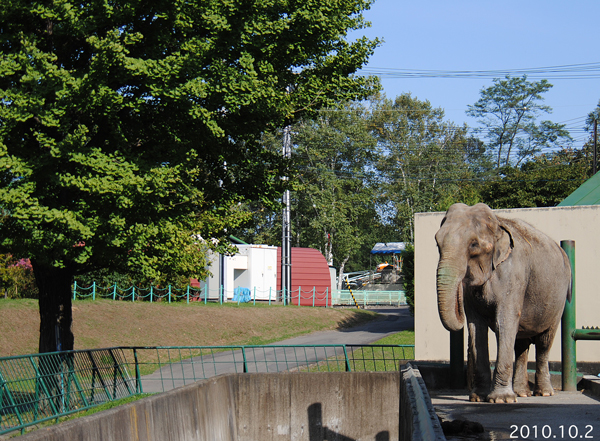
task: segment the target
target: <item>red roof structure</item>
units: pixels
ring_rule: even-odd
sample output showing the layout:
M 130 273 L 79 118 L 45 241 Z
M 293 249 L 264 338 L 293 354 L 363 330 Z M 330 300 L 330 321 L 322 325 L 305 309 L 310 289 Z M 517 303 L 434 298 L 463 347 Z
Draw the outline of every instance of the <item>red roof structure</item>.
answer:
M 331 305 L 331 297 L 332 291 L 329 265 L 320 251 L 312 248 L 308 248 L 292 247 L 291 255 L 292 303 L 298 305 L 299 299 L 299 288 L 301 288 L 300 305 L 313 306 L 313 287 L 314 289 L 314 306 L 324 306 Z M 277 275 L 277 290 L 281 289 L 281 268 L 278 268 Z M 277 247 L 277 262 L 281 263 L 281 247 Z

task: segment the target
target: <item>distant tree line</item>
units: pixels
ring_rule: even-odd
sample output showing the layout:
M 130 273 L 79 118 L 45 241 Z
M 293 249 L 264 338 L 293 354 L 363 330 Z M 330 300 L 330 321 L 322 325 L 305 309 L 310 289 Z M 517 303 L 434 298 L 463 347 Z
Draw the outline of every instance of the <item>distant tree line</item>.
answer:
M 466 112 L 482 119 L 482 128 L 475 130 L 445 120 L 443 110 L 406 93 L 393 99 L 375 95 L 368 101 L 340 103 L 337 107 L 324 108 L 314 116 L 302 119 L 292 126 L 293 157 L 287 168 L 291 181 L 293 246 L 318 248 L 328 262 L 343 273 L 371 268 L 386 257 L 370 256 L 370 250 L 376 242 L 414 242 L 414 214 L 420 212 L 443 211 L 456 202 L 471 204 L 483 202 L 494 208 L 545 207 L 555 206 L 592 175 L 592 138 L 579 149 L 572 148 L 572 140 L 564 126 L 547 121 L 537 124 L 536 115 L 552 110 L 538 103 L 542 93 L 552 87 L 545 81 L 531 83 L 522 77 L 494 81 L 494 86 L 481 91 L 482 98 Z M 281 245 L 281 203 L 277 200 L 249 200 L 239 207 L 251 220 L 230 232 L 250 243 Z M 5 254 L 1 263 L 0 275 L 4 297 L 37 297 L 37 290 L 30 262 Z M 140 283 L 136 275 L 102 269 L 79 275 L 80 283 L 128 284 Z M 262 143 L 273 155 L 282 148 L 282 130 L 263 133 Z M 587 129 L 591 129 L 597 109 L 588 116 Z M 185 276 L 178 276 L 172 283 L 187 284 Z
M 465 125 L 459 126 L 445 119 L 443 110 L 406 93 L 392 100 L 378 95 L 365 102 L 344 102 L 337 107 L 322 109 L 317 116 L 302 120 L 292 126 L 293 164 L 289 166 L 293 176 L 292 209 L 293 246 L 312 247 L 321 250 L 328 261 L 342 273 L 374 267 L 369 251 L 376 242 L 414 242 L 414 213 L 444 211 L 456 201 L 471 205 L 482 201 L 493 208 L 548 207 L 558 204 L 592 175 L 592 138 L 580 148 L 574 148 L 572 139 L 564 125 L 545 120 L 539 121 L 541 115 L 551 112 L 550 108 L 541 104 L 544 93 L 552 87 L 546 80 L 531 82 L 525 77 L 496 79 L 492 86 L 482 90 L 480 100 L 468 108 L 467 113 L 480 121 L 479 129 L 471 130 Z M 280 207 L 270 209 L 259 203 L 248 203 L 245 208 L 254 216 L 251 223 L 235 230 L 234 234 L 251 243 L 281 244 Z M 264 143 L 274 151 L 281 148 L 282 132 L 265 134 Z

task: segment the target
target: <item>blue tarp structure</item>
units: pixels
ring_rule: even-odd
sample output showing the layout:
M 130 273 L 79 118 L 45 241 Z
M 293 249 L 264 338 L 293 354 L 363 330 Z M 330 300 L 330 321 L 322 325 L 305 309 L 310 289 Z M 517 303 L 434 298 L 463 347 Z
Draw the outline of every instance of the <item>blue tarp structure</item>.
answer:
M 387 243 L 376 243 L 372 250 L 371 249 L 371 254 L 399 254 L 406 249 L 406 244 L 403 242 L 389 242 Z
M 251 292 L 249 288 L 236 287 L 234 290 L 234 295 L 232 300 L 235 302 L 243 303 L 250 302 L 251 300 Z

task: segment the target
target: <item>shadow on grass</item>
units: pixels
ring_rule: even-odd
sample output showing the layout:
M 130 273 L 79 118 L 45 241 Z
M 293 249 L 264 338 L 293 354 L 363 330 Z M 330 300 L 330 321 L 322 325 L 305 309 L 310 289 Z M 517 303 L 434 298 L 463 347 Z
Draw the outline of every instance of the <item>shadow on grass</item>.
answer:
M 369 311 L 361 310 L 357 309 L 357 310 L 352 311 L 352 313 L 339 322 L 338 321 L 337 328 L 339 330 L 346 330 L 351 328 L 357 326 L 370 322 L 377 320 L 385 319 L 385 317 L 376 313 Z

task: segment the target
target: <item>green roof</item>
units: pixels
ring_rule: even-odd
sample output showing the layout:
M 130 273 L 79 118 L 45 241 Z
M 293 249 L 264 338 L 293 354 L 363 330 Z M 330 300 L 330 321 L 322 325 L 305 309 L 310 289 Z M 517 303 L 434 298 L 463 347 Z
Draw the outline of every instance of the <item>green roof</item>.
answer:
M 600 173 L 597 173 L 589 179 L 578 188 L 560 203 L 556 206 L 567 206 L 590 205 L 600 205 Z

